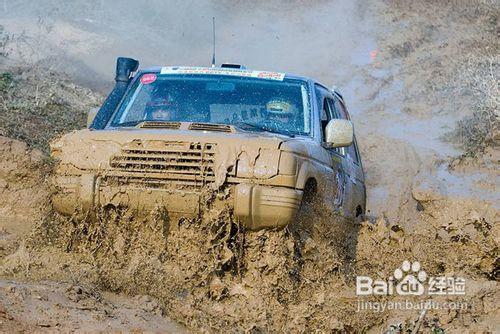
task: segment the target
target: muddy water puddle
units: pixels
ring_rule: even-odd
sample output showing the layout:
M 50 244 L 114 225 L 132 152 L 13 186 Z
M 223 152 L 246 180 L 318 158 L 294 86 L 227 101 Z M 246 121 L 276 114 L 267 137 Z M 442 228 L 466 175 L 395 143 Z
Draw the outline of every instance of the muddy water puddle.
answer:
M 26 218 L 21 218 L 14 216 L 4 216 L 0 215 L 0 239 L 2 235 L 1 231 L 5 233 L 2 234 L 11 234 L 19 236 L 24 236 L 28 235 L 31 231 L 33 227 L 32 223 L 26 220 Z

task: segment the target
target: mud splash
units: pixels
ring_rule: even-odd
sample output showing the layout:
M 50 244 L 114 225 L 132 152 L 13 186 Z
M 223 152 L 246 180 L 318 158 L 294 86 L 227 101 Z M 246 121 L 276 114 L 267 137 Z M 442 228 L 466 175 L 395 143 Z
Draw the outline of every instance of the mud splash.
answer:
M 426 317 L 434 321 L 424 326 L 454 329 L 468 327 L 472 318 L 476 319 L 475 328 L 491 329 L 492 321 L 497 321 L 498 309 L 485 301 L 498 297 L 498 243 L 500 239 L 496 210 L 478 203 L 464 202 L 439 199 L 427 190 L 415 188 L 414 196 L 423 206 L 420 216 L 422 223 L 411 230 L 381 219 L 375 222 L 361 222 L 343 221 L 323 216 L 313 227 L 306 230 L 293 226 L 281 231 L 245 231 L 236 223 L 222 200 L 214 199 L 202 220 L 174 220 L 158 207 L 148 218 L 138 219 L 126 211 L 108 210 L 82 220 L 72 220 L 53 215 L 37 226 L 36 230 L 20 249 L 2 260 L 0 270 L 2 276 L 34 280 L 45 279 L 71 281 L 94 286 L 101 290 L 130 295 L 149 295 L 158 299 L 165 313 L 191 329 L 209 331 L 324 331 L 381 330 L 391 323 L 414 323 L 419 313 L 389 311 L 379 312 L 356 312 L 355 276 L 389 277 L 404 260 L 418 260 L 429 275 L 454 275 L 466 277 L 469 289 L 466 299 L 472 308 L 458 311 L 432 310 Z
M 159 209 L 148 218 L 137 220 L 127 212 L 103 211 L 96 217 L 89 217 L 83 221 L 68 220 L 57 216 L 52 217 L 51 221 L 39 226 L 24 248 L 6 258 L 2 267 L 3 274 L 20 275 L 30 279 L 48 278 L 55 280 L 79 279 L 96 285 L 101 289 L 130 294 L 148 294 L 162 301 L 167 314 L 176 315 L 175 319 L 194 329 L 223 330 L 230 328 L 245 330 L 257 329 L 269 331 L 291 329 L 290 317 L 294 327 L 299 326 L 305 330 L 316 324 L 307 320 L 303 312 L 311 312 L 325 302 L 324 292 L 318 291 L 319 302 L 310 305 L 302 300 L 310 291 L 309 285 L 327 282 L 329 275 L 335 279 L 331 282 L 341 287 L 347 279 L 342 256 L 331 243 L 332 238 L 328 237 L 318 243 L 305 233 L 288 230 L 276 231 L 246 232 L 235 223 L 223 201 L 215 199 L 207 215 L 200 220 L 171 220 L 166 213 Z M 55 246 L 47 247 L 47 242 Z
M 175 219 L 159 206 L 149 217 L 139 219 L 129 212 L 122 210 L 104 210 L 81 219 L 61 217 L 51 212 L 48 200 L 51 190 L 46 181 L 50 168 L 39 151 L 33 151 L 19 141 L 2 138 L 0 143 L 3 157 L 0 173 L 3 220 L 0 236 L 0 277 L 14 280 L 66 282 L 86 287 L 91 296 L 107 290 L 122 296 L 148 295 L 157 300 L 159 311 L 191 329 L 211 332 L 230 331 L 346 331 L 363 330 L 379 332 L 394 324 L 398 328 L 413 328 L 419 312 L 387 310 L 381 312 L 357 311 L 359 299 L 355 294 L 355 278 L 358 274 L 386 280 L 404 260 L 419 261 L 429 275 L 461 276 L 467 279 L 467 293 L 461 301 L 471 306 L 463 310 L 430 310 L 421 328 L 445 328 L 449 330 L 469 329 L 492 331 L 499 319 L 499 310 L 494 301 L 499 298 L 499 240 L 498 209 L 487 202 L 462 199 L 446 191 L 446 186 L 436 178 L 415 179 L 404 187 L 411 189 L 408 212 L 413 205 L 413 218 L 418 224 L 396 223 L 390 219 L 380 218 L 374 221 L 344 221 L 320 214 L 325 210 L 314 206 L 306 216 L 307 228 L 292 226 L 283 230 L 245 231 L 233 218 L 224 196 L 207 196 L 208 208 L 201 219 Z M 5 314 L 15 314 L 10 322 L 13 327 L 40 328 L 39 324 L 27 322 L 16 324 L 14 319 L 23 317 L 6 294 L 2 304 L 9 304 Z M 394 301 L 393 297 L 366 298 L 365 301 Z M 105 312 L 107 306 L 95 303 L 96 312 Z M 31 304 L 29 294 L 24 293 L 23 302 Z M 70 322 L 69 328 L 77 328 L 79 324 Z M 24 232 L 10 228 L 22 226 Z M 31 227 L 35 222 L 37 227 L 30 233 Z M 20 283 L 9 283 L 16 288 Z M 20 218 L 24 225 L 15 222 Z

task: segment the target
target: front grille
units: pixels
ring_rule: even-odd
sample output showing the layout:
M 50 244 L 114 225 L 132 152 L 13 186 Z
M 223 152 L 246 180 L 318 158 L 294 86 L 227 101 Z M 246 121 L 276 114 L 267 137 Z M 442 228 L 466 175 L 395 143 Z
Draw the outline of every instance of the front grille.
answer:
M 122 182 L 125 180 L 135 183 L 142 183 L 150 185 L 156 184 L 159 185 L 173 183 L 198 185 L 213 181 L 215 177 L 214 164 L 216 144 L 206 143 L 171 142 L 165 141 L 134 141 L 122 149 L 121 153 L 112 157 L 110 163 L 112 170 L 109 176 L 117 178 Z

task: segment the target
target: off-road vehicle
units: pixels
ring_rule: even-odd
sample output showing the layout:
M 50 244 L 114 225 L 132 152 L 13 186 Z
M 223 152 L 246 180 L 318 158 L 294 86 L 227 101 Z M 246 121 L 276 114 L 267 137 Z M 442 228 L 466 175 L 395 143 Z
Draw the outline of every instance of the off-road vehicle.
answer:
M 163 67 L 138 70 L 138 61 L 128 58 L 118 58 L 114 88 L 100 109 L 89 114 L 88 129 L 72 132 L 51 143 L 52 154 L 58 161 L 55 182 L 59 190 L 53 197 L 53 205 L 57 212 L 70 215 L 108 206 L 129 208 L 139 213 L 161 206 L 170 214 L 192 218 L 202 215 L 208 192 L 225 194 L 234 215 L 247 229 L 284 227 L 295 219 L 299 209 L 314 197 L 327 209 L 349 217 L 362 214 L 365 209 L 365 186 L 361 161 L 353 133 L 353 128 L 342 95 L 311 79 L 283 73 L 248 70 L 241 66 L 228 64 L 217 67 Z

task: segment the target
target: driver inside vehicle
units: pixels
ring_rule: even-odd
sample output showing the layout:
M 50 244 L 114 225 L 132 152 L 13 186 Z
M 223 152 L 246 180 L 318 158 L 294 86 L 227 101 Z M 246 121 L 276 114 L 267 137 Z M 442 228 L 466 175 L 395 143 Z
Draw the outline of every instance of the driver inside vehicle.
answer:
M 295 116 L 297 112 L 296 107 L 291 103 L 283 99 L 274 99 L 269 101 L 266 105 L 266 112 L 268 116 L 268 120 L 272 122 L 275 126 L 290 129 L 294 127 Z
M 147 103 L 146 110 L 146 120 L 151 121 L 176 121 L 178 117 L 179 111 L 179 105 L 171 95 L 166 95 L 164 96 L 157 96 Z

